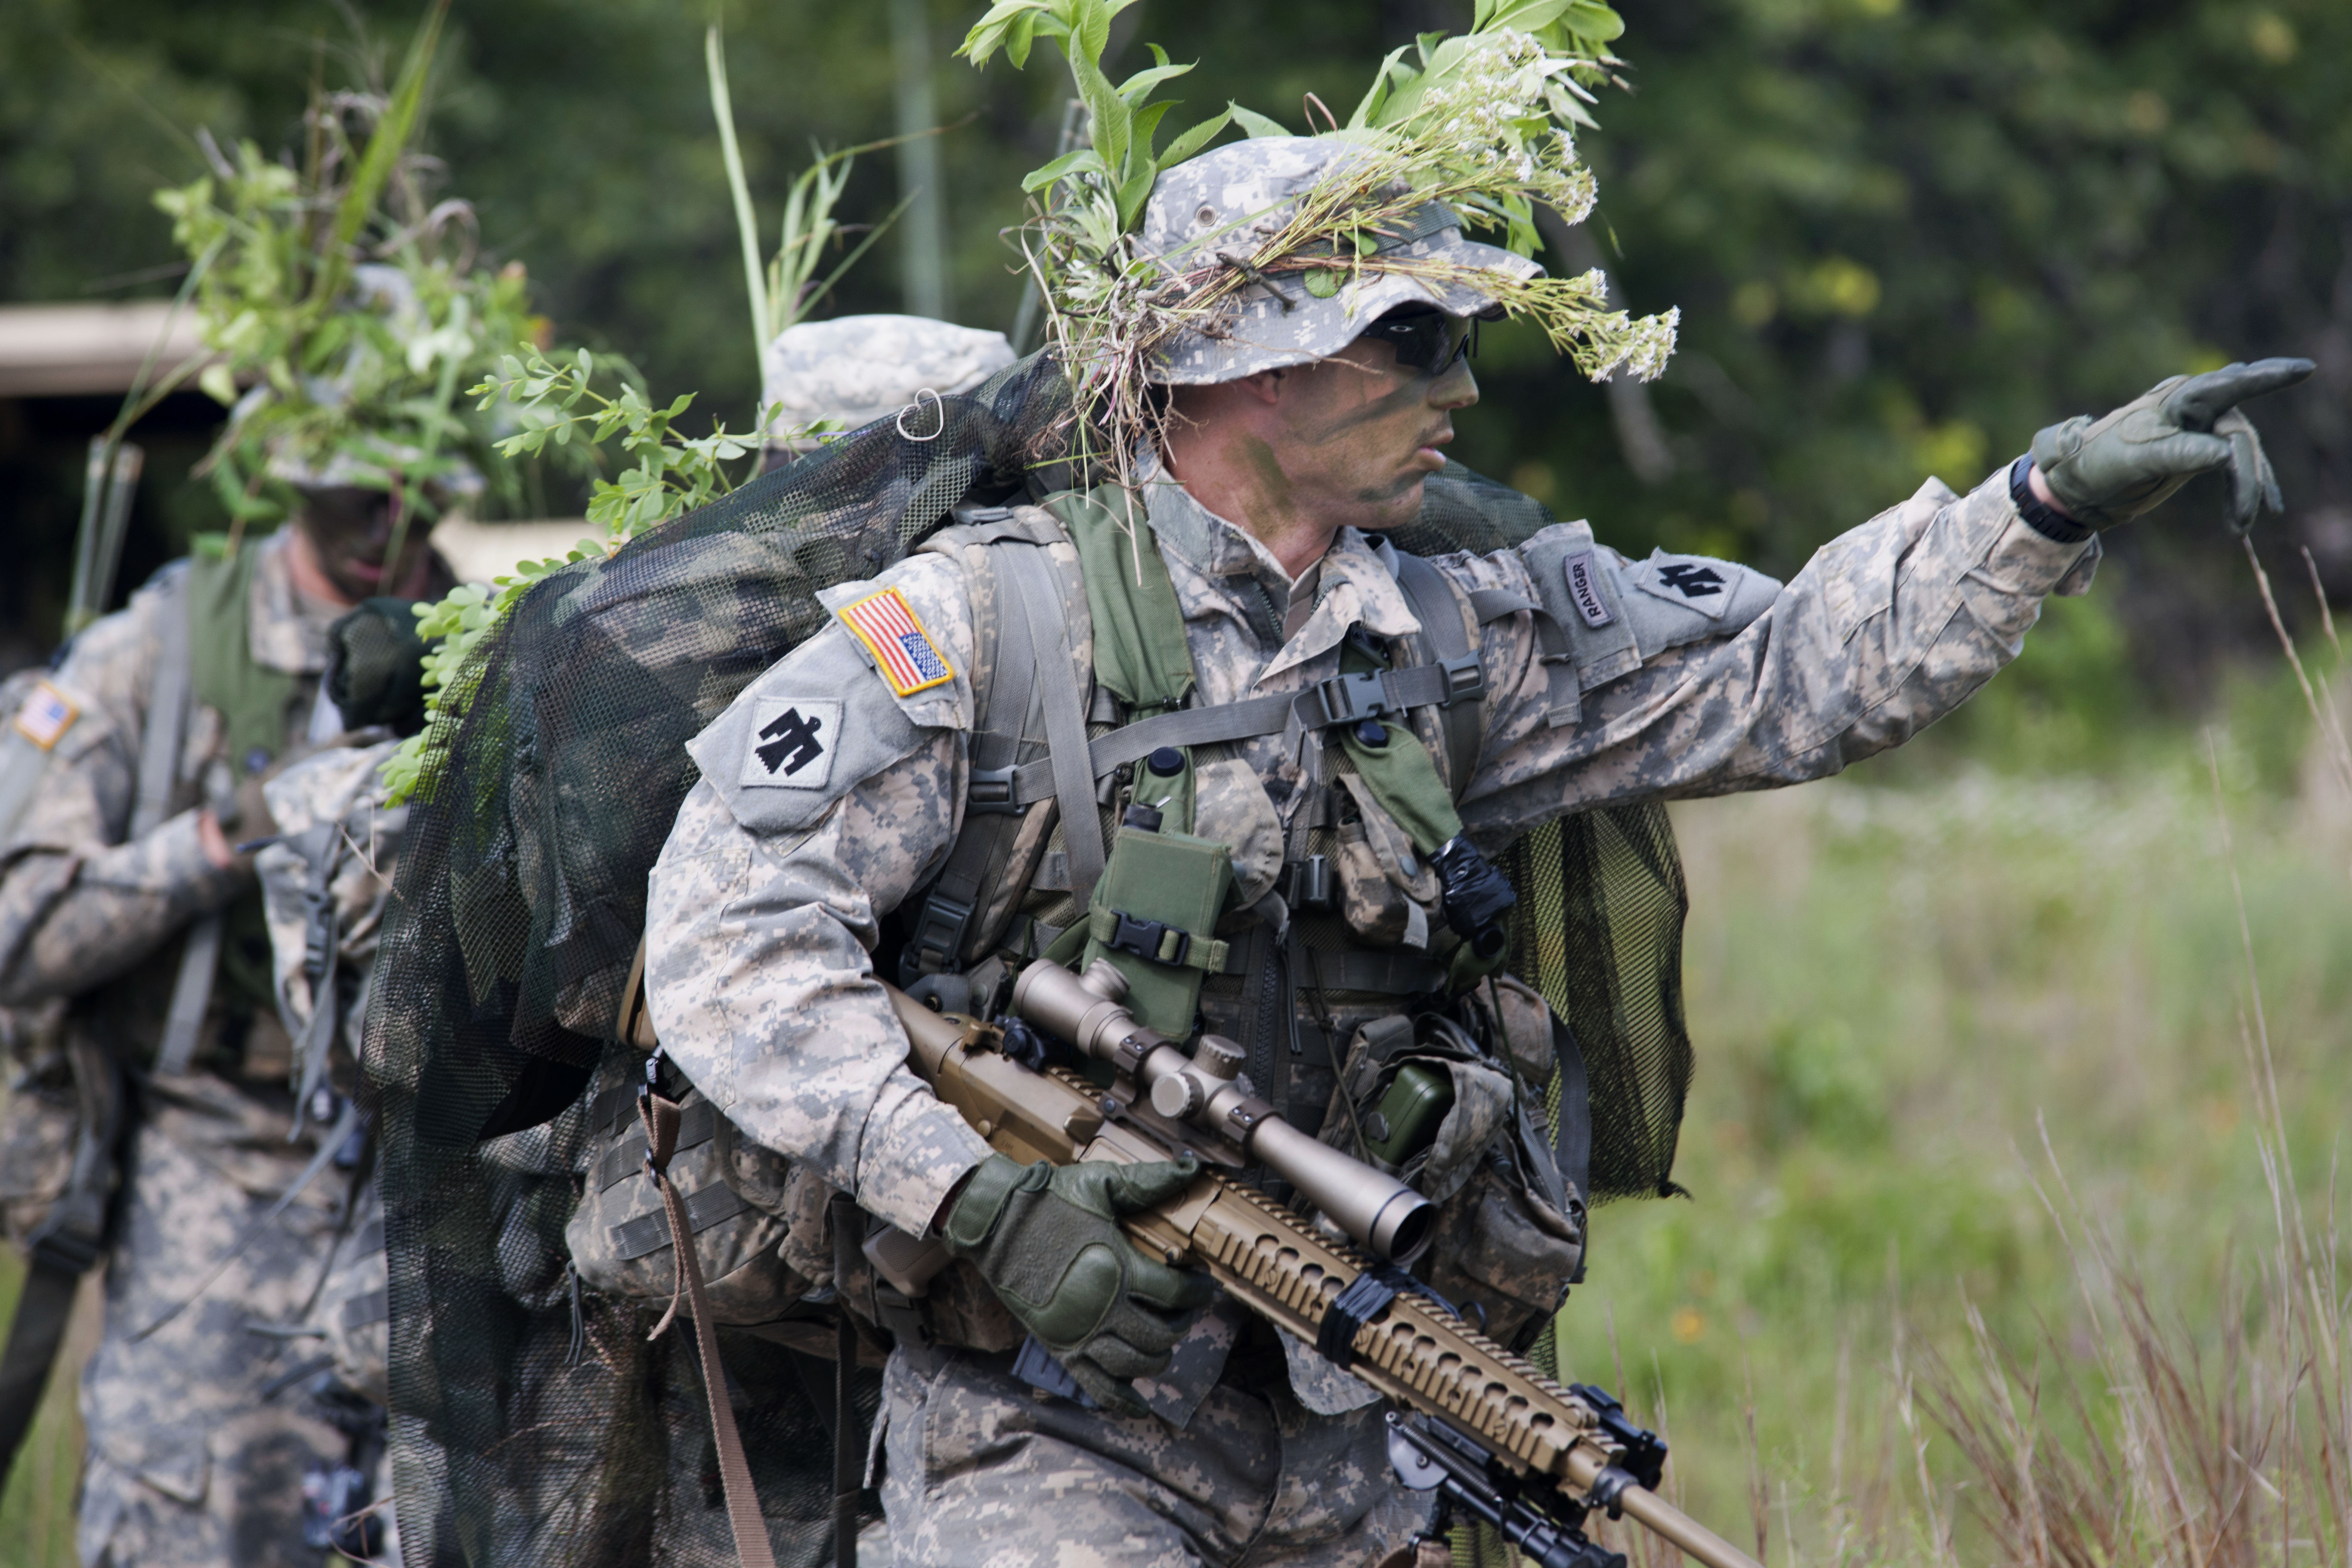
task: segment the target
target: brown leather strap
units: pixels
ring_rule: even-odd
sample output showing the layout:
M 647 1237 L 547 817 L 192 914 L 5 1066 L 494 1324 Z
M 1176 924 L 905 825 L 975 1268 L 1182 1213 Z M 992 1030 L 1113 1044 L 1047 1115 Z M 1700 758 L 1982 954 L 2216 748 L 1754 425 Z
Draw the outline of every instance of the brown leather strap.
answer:
M 776 1568 L 772 1546 L 727 1393 L 725 1375 L 683 1198 L 666 1173 L 675 1150 L 681 1116 L 679 1104 L 656 1093 L 640 1096 L 639 1106 L 648 1145 L 648 1173 L 664 1199 L 677 1260 L 678 1289 L 686 1298 L 693 1323 L 726 1502 L 740 1560 L 744 1568 Z M 656 1338 L 677 1315 L 676 1293 L 670 1307 L 653 1332 Z
M 837 1306 L 835 1399 L 835 1568 L 857 1568 L 857 1510 L 865 1455 L 860 1451 L 853 1395 L 857 1344 L 855 1322 L 845 1307 Z M 831 1198 L 836 1292 L 844 1289 L 859 1257 L 859 1237 L 864 1228 L 861 1213 L 848 1195 L 837 1193 Z

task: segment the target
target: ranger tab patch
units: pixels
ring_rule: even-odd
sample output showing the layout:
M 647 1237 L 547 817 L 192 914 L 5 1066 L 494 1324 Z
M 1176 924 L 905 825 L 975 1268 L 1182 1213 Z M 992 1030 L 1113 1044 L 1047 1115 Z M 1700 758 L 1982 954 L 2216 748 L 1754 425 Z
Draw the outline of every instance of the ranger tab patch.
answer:
M 13 719 L 14 728 L 42 751 L 51 750 L 79 718 L 79 707 L 54 686 L 46 681 L 37 682 Z
M 1567 556 L 1563 566 L 1571 598 L 1582 617 L 1591 627 L 1597 628 L 1612 624 L 1614 617 L 1599 590 L 1594 555 L 1591 551 L 1578 551 Z
M 839 618 L 866 647 L 897 696 L 903 699 L 950 681 L 954 672 L 929 636 L 901 592 L 895 585 L 848 605 L 837 612 Z

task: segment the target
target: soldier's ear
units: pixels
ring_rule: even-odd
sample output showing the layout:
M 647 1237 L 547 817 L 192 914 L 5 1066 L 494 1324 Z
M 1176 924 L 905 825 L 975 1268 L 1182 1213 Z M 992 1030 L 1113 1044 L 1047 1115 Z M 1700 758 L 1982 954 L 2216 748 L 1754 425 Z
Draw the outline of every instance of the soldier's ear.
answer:
M 1278 367 L 1241 378 L 1233 384 L 1248 395 L 1268 405 L 1273 405 L 1279 401 L 1283 387 L 1290 374 L 1289 367 Z

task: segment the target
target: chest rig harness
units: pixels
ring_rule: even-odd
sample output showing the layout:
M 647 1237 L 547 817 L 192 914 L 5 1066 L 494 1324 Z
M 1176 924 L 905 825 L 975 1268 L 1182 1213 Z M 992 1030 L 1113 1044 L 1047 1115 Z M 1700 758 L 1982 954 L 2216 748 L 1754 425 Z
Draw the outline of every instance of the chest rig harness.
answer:
M 1433 1005 L 1501 966 L 1515 890 L 1465 836 L 1454 802 L 1479 763 L 1485 681 L 1474 629 L 1509 614 L 1532 611 L 1555 689 L 1573 712 L 1575 677 L 1564 638 L 1542 605 L 1507 591 L 1460 592 L 1428 561 L 1376 544 L 1423 629 L 1385 646 L 1356 627 L 1342 647 L 1339 673 L 1300 691 L 1201 706 L 1175 586 L 1156 548 L 1137 548 L 1118 510 L 1073 492 L 1037 507 L 968 509 L 923 548 L 960 557 L 977 591 L 975 708 L 964 822 L 937 876 L 908 906 L 899 983 L 950 1011 L 995 1012 L 1013 964 L 1037 957 L 1079 968 L 1104 959 L 1123 972 L 1137 1016 L 1171 1037 L 1189 1037 L 1205 1021 L 1248 1049 L 1247 1071 L 1278 1110 L 1310 1133 L 1319 1127 L 1349 1029 L 1370 1018 Z M 1193 835 L 1202 759 L 1239 741 L 1317 731 L 1325 745 L 1321 782 L 1290 808 L 1272 893 L 1237 910 L 1233 846 Z M 1365 838 L 1383 843 L 1387 880 L 1406 894 L 1391 943 L 1369 936 L 1343 859 L 1369 872 Z M 1310 1051 L 1301 1041 L 1300 1003 L 1328 1048 Z

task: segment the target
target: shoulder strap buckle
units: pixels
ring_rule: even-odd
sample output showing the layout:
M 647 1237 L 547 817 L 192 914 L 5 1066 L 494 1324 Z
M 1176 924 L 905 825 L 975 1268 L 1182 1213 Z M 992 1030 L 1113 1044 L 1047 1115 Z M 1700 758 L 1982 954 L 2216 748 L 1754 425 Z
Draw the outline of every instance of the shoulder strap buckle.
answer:
M 1457 657 L 1436 661 L 1436 668 L 1442 672 L 1444 695 L 1438 699 L 1438 706 L 1449 707 L 1457 700 L 1482 697 L 1486 689 L 1485 674 L 1479 654 L 1475 650 Z
M 902 961 L 902 982 L 910 984 L 915 977 L 943 973 L 958 966 L 961 949 L 974 909 L 974 903 L 958 900 L 936 888 L 922 903 L 916 925 L 908 939 Z
M 991 815 L 1021 816 L 1026 805 L 1019 799 L 1017 767 L 1009 765 L 1002 768 L 982 768 L 975 765 L 969 769 L 966 805 L 967 815 Z
M 1310 729 L 1349 724 L 1397 712 L 1397 706 L 1391 700 L 1384 669 L 1339 675 L 1322 681 L 1302 693 L 1297 704 L 1301 719 Z

